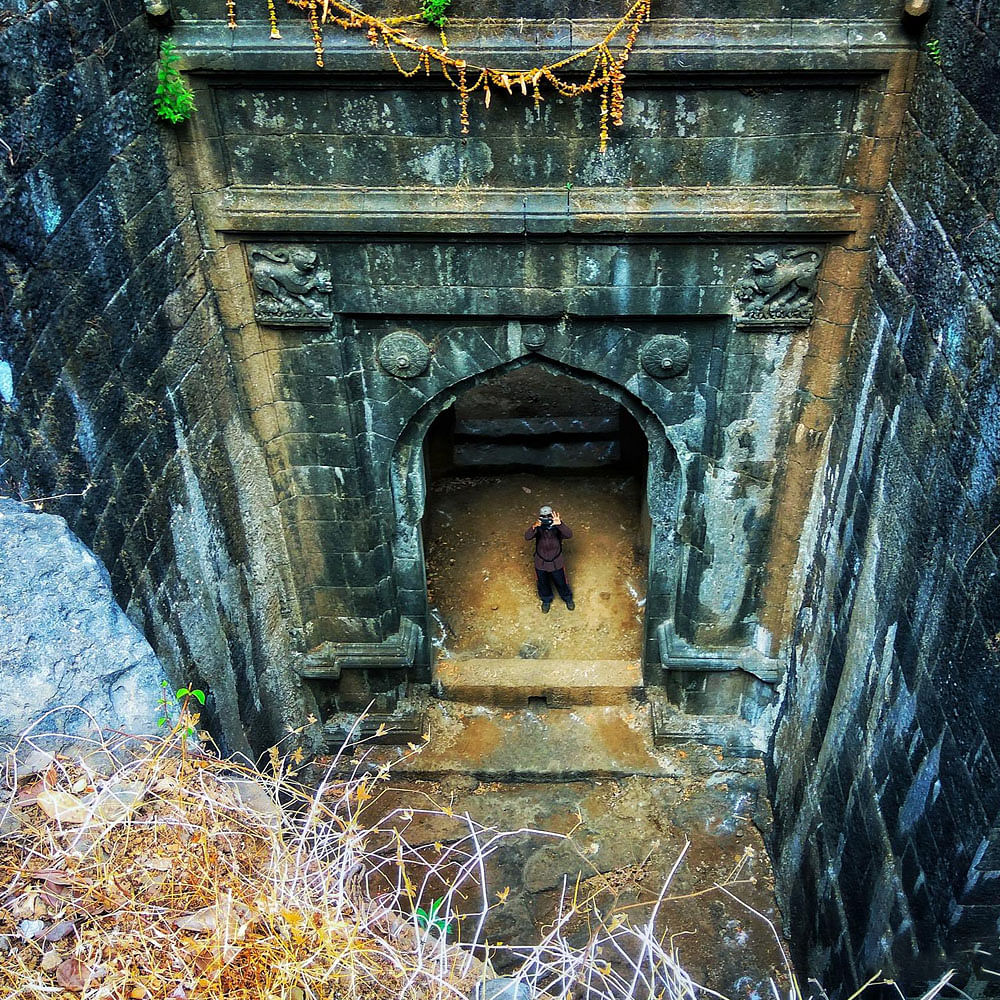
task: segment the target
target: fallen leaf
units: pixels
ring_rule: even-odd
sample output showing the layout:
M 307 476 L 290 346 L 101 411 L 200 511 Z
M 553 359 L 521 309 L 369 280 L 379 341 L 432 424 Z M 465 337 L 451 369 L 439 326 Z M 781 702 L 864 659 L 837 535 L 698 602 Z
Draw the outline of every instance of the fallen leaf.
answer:
M 139 782 L 122 781 L 105 787 L 99 794 L 91 796 L 88 800 L 97 816 L 108 823 L 117 823 L 129 817 L 141 803 L 146 793 L 146 786 Z
M 35 804 L 39 795 L 45 788 L 44 782 L 40 779 L 33 782 L 27 783 L 19 789 L 16 800 L 19 805 L 28 805 Z
M 59 921 L 38 937 L 40 940 L 47 943 L 53 943 L 61 940 L 68 935 L 76 932 L 76 927 L 73 921 Z
M 88 807 L 78 798 L 72 794 L 55 789 L 45 789 L 37 795 L 37 804 L 50 818 L 55 820 L 59 823 L 78 824 L 86 821 L 91 813 Z
M 66 886 L 75 884 L 77 879 L 61 868 L 49 868 L 39 870 L 31 873 L 31 878 L 42 880 L 54 886 Z
M 82 992 L 87 985 L 93 980 L 102 978 L 106 972 L 106 968 L 102 966 L 91 967 L 77 958 L 69 958 L 62 962 L 56 969 L 56 980 L 60 986 L 73 992 Z
M 40 966 L 43 971 L 49 972 L 56 968 L 63 960 L 61 955 L 54 949 L 51 949 L 44 953 L 40 961 Z
M 8 900 L 5 904 L 14 918 L 33 918 L 44 912 L 44 905 L 40 901 L 40 893 L 33 892 L 26 892 L 15 898 Z
M 34 749 L 22 760 L 18 761 L 17 766 L 17 770 L 20 775 L 24 777 L 30 776 L 41 772 L 48 769 L 52 764 L 55 758 L 53 753 L 46 751 Z
M 218 923 L 218 908 L 214 906 L 206 906 L 196 911 L 175 919 L 174 926 L 178 929 L 199 932 L 214 931 Z

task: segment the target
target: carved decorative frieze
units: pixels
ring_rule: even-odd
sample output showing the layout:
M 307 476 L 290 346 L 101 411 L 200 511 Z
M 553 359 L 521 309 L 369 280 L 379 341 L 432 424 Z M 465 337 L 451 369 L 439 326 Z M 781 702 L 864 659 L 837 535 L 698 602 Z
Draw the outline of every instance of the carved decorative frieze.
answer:
M 432 351 L 414 331 L 398 330 L 382 338 L 377 347 L 377 355 L 379 363 L 386 372 L 398 378 L 412 378 L 423 374 L 429 366 Z
M 750 328 L 757 327 L 774 329 L 808 326 L 813 318 L 818 271 L 822 254 L 817 248 L 789 247 L 780 250 L 772 248 L 761 251 L 748 257 L 746 273 L 735 283 L 734 294 L 736 301 L 735 315 L 737 327 Z
M 319 266 L 319 258 L 316 251 L 301 245 L 276 246 L 271 245 L 249 247 L 249 256 L 252 278 L 256 294 L 255 317 L 258 322 L 271 325 L 296 326 L 311 326 L 324 325 L 334 319 L 330 298 L 332 287 L 330 272 Z
M 676 336 L 660 335 L 652 338 L 643 345 L 639 355 L 640 363 L 647 374 L 654 378 L 661 379 L 676 377 L 687 371 L 690 359 L 690 345 L 682 338 Z

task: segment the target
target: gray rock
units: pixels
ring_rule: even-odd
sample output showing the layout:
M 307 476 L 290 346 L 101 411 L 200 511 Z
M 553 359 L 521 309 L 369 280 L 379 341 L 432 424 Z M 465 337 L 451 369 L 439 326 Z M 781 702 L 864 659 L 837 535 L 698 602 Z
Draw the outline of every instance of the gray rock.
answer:
M 495 979 L 485 981 L 477 984 L 470 996 L 470 1000 L 534 1000 L 535 993 L 527 983 L 510 977 L 500 977 Z
M 0 551 L 3 555 L 0 594 L 0 739 L 10 739 L 34 724 L 47 710 L 72 705 L 75 709 L 56 712 L 42 722 L 38 731 L 74 734 L 92 731 L 95 726 L 144 733 L 155 731 L 163 670 L 150 646 L 114 601 L 108 573 L 98 559 L 74 536 L 62 518 L 38 512 L 19 502 L 0 498 Z

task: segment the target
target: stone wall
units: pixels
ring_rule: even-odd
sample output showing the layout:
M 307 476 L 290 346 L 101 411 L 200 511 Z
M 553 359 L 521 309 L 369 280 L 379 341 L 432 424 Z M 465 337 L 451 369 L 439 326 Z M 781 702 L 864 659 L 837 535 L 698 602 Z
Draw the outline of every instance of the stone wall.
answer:
M 118 602 L 145 631 L 176 683 L 196 682 L 210 691 L 209 719 L 227 747 L 258 746 L 283 729 L 284 716 L 303 717 L 297 694 L 268 667 L 280 658 L 283 556 L 272 540 L 266 513 L 274 503 L 258 449 L 244 427 L 188 191 L 177 164 L 176 137 L 155 120 L 151 107 L 159 33 L 145 18 L 139 0 L 38 2 L 16 0 L 0 12 L 0 306 L 0 485 L 3 491 L 40 504 L 62 515 L 108 567 Z
M 363 675 L 381 695 L 402 679 L 428 681 L 432 667 L 420 525 L 423 509 L 423 436 L 438 413 L 474 387 L 526 365 L 582 382 L 629 412 L 648 437 L 651 571 L 644 625 L 645 683 L 664 687 L 666 674 L 686 688 L 740 670 L 773 684 L 795 606 L 790 575 L 831 408 L 829 387 L 841 371 L 878 195 L 885 183 L 913 59 L 894 0 L 829 9 L 817 3 L 704 6 L 692 21 L 674 4 L 659 4 L 628 64 L 622 123 L 601 153 L 599 96 L 568 100 L 547 86 L 538 105 L 516 85 L 473 100 L 464 137 L 459 99 L 437 72 L 402 78 L 386 52 L 360 32 L 328 27 L 322 68 L 301 13 L 278 5 L 281 38 L 269 38 L 265 4 L 240 0 L 232 31 L 217 0 L 177 4 L 174 37 L 202 109 L 181 142 L 234 368 L 275 489 L 291 567 L 299 669 L 325 698 Z M 560 61 L 605 36 L 617 9 L 574 1 L 505 9 L 502 18 L 449 23 L 450 51 L 477 65 L 530 68 Z M 671 372 L 661 369 L 663 337 L 682 337 L 691 363 Z M 413 350 L 405 373 L 391 366 L 402 333 Z M 733 715 L 740 696 L 702 702 Z M 439 44 L 439 34 L 413 26 L 422 43 Z M 775 287 L 751 289 L 758 274 Z
M 774 847 L 786 896 L 785 926 L 795 928 L 799 972 L 833 986 L 841 976 L 845 991 L 881 968 L 913 989 L 954 966 L 971 994 L 996 996 L 996 975 L 977 971 L 980 962 L 995 969 L 1000 911 L 1000 783 L 1000 717 L 995 704 L 1000 676 L 1000 489 L 1000 420 L 998 334 L 1000 233 L 997 227 L 1000 21 L 994 4 L 937 4 L 922 37 L 940 44 L 940 67 L 926 55 L 922 60 L 878 228 L 868 303 L 855 324 L 849 384 L 830 442 L 827 466 L 813 504 L 811 543 L 803 548 L 806 582 L 772 766 L 775 807 Z

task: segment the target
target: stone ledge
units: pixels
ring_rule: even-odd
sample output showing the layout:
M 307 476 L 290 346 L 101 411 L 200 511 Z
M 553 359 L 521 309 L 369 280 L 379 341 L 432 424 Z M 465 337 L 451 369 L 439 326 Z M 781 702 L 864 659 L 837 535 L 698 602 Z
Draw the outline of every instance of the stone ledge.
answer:
M 693 715 L 684 713 L 661 699 L 654 699 L 650 705 L 650 711 L 654 747 L 663 747 L 690 743 L 723 747 L 731 756 L 757 758 L 763 756 L 764 746 L 755 741 L 755 731 L 751 724 L 736 715 Z
M 227 232 L 267 232 L 492 233 L 576 233 L 635 232 L 671 234 L 731 232 L 836 234 L 856 231 L 860 214 L 853 200 L 835 188 L 631 188 L 627 192 L 592 188 L 519 190 L 495 188 L 439 191 L 425 188 L 351 189 L 338 188 L 244 187 L 231 186 L 205 203 L 216 229 Z
M 656 632 L 659 651 L 663 668 L 697 672 L 726 672 L 741 671 L 751 675 L 766 684 L 774 684 L 780 681 L 785 674 L 780 660 L 768 657 L 750 646 L 706 649 L 690 645 L 676 635 L 672 622 L 668 621 L 658 625 Z
M 827 19 L 796 22 L 792 18 L 736 19 L 658 19 L 644 27 L 629 63 L 629 71 L 681 73 L 724 70 L 748 73 L 803 71 L 863 72 L 888 68 L 896 52 L 913 48 L 896 20 L 859 20 Z M 317 72 L 327 75 L 339 72 L 398 74 L 380 47 L 373 50 L 362 31 L 346 33 L 335 27 L 324 35 L 325 68 L 315 68 L 312 40 L 305 20 L 282 20 L 282 42 L 269 41 L 266 22 L 249 20 L 232 32 L 222 20 L 177 25 L 174 34 L 184 70 L 236 72 L 249 70 Z M 614 20 L 561 20 L 557 22 L 491 22 L 489 36 L 455 18 L 448 26 L 450 51 L 474 62 L 506 67 L 542 54 L 550 62 L 562 60 L 603 39 Z M 429 33 L 416 39 L 432 46 L 440 43 L 435 34 Z
M 558 708 L 580 705 L 620 705 L 642 695 L 642 670 L 638 660 L 512 659 L 439 660 L 434 669 L 433 692 L 437 697 L 483 705 L 523 708 L 534 698 L 545 699 L 547 707 Z
M 404 618 L 399 631 L 382 643 L 367 643 L 363 642 L 347 643 L 325 642 L 316 649 L 299 657 L 294 667 L 302 678 L 339 679 L 343 669 L 408 669 L 413 666 L 421 635 L 419 626 Z

